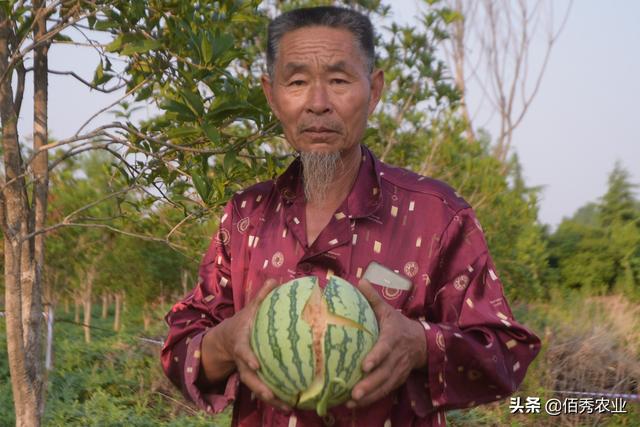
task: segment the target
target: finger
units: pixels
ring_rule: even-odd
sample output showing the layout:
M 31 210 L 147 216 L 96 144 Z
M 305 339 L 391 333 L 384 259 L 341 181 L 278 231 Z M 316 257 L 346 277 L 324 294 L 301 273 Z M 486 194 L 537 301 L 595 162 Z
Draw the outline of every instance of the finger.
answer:
M 253 370 L 242 361 L 238 361 L 237 366 L 241 381 L 257 396 L 263 400 L 267 400 L 274 399 L 275 397 L 274 393 L 270 390 L 268 386 L 262 382 L 256 372 Z
M 238 371 L 241 380 L 254 394 L 256 396 L 268 404 L 276 407 L 283 411 L 289 411 L 291 410 L 290 406 L 278 398 L 268 386 L 262 381 L 258 375 L 247 366 L 241 363 L 238 366 Z
M 241 361 L 250 368 L 254 371 L 258 371 L 260 364 L 251 347 L 249 340 L 242 339 L 237 341 L 234 350 L 235 355 L 237 360 Z
M 364 358 L 362 364 L 362 368 L 365 373 L 371 372 L 384 361 L 385 361 L 394 349 L 388 334 L 382 332 L 378 339 L 378 340 Z
M 383 398 L 401 384 L 400 374 L 395 368 L 395 364 L 388 360 L 355 385 L 352 391 L 352 396 L 351 407 L 358 406 L 363 407 L 375 402 Z
M 366 279 L 361 279 L 358 284 L 358 288 L 365 297 L 369 302 L 376 313 L 378 309 L 387 305 L 387 303 L 383 300 L 370 282 Z
M 254 299 L 257 303 L 261 302 L 272 290 L 276 288 L 279 284 L 275 279 L 267 279 L 264 283 L 262 287 L 259 291 Z

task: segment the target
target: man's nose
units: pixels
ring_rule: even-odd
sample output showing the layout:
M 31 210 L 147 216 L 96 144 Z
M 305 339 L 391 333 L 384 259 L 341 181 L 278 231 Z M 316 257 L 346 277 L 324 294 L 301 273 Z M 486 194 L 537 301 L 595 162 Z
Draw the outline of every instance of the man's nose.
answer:
M 324 84 L 320 83 L 311 85 L 307 104 L 307 111 L 314 114 L 325 114 L 331 112 L 332 108 L 330 99 L 328 91 Z

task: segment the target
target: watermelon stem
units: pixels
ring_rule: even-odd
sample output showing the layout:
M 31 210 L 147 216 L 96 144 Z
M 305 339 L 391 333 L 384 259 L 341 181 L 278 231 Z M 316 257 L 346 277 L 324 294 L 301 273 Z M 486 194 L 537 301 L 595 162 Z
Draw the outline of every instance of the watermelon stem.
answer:
M 327 408 L 330 395 L 334 384 L 336 384 L 342 387 L 346 386 L 345 382 L 340 378 L 334 378 L 330 380 L 330 385 L 326 389 L 324 394 L 319 401 L 317 405 L 316 410 L 319 416 L 325 416 L 327 412 Z

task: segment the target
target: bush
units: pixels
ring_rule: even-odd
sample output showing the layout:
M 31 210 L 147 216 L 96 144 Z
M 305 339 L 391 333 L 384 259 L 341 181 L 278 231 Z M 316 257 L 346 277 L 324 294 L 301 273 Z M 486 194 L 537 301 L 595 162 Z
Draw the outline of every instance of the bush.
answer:
M 516 395 L 524 402 L 527 397 L 540 397 L 543 405 L 550 398 L 564 399 L 570 397 L 581 398 L 586 396 L 553 393 L 554 390 L 638 394 L 640 390 L 640 307 L 630 303 L 621 294 L 603 297 L 575 292 L 568 297 L 552 294 L 551 302 L 514 307 L 515 317 L 540 334 L 543 344 L 542 351 L 530 367 L 524 382 Z M 640 426 L 640 409 L 634 401 L 626 399 L 628 414 L 571 414 L 549 417 L 542 408 L 541 414 L 510 414 L 509 399 L 495 403 L 463 411 L 452 411 L 446 415 L 450 426 Z
M 141 427 L 170 426 L 190 427 L 209 426 L 226 426 L 230 424 L 231 408 L 221 415 L 214 417 L 200 412 L 186 401 L 164 375 L 160 367 L 159 346 L 141 341 L 134 333 L 122 332 L 118 334 L 109 330 L 112 319 L 92 319 L 99 329 L 94 330 L 92 343 L 84 344 L 82 328 L 61 315 L 54 327 L 54 368 L 48 379 L 47 400 L 43 422 L 44 426 L 84 427 L 89 426 L 137 426 Z M 15 420 L 6 353 L 5 323 L 1 320 L 0 325 L 0 384 L 0 426 L 10 426 L 15 424 Z M 164 325 L 158 321 L 151 332 L 155 336 L 165 335 Z M 127 319 L 131 329 L 135 329 L 133 319 Z M 135 319 L 141 316 L 136 312 Z

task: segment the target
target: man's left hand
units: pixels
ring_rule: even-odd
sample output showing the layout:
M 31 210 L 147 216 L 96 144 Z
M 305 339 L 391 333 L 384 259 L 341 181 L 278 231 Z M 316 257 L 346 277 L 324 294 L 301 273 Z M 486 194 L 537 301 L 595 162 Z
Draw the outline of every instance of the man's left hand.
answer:
M 377 342 L 363 360 L 362 367 L 365 374 L 364 378 L 356 384 L 352 391 L 352 399 L 346 405 L 351 408 L 366 406 L 384 397 L 403 384 L 413 369 L 425 367 L 427 351 L 424 330 L 421 324 L 415 320 L 409 319 L 384 301 L 370 283 L 363 278 L 359 283 L 359 289 L 372 306 L 378 321 L 380 333 Z

